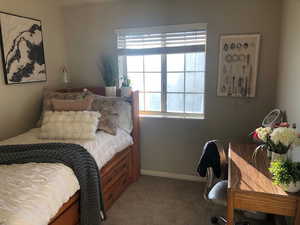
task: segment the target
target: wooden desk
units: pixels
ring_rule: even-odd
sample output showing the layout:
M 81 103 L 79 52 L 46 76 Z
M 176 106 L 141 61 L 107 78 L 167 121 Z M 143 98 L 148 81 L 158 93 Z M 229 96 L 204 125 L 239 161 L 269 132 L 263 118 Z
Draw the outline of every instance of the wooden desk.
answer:
M 249 144 L 230 144 L 229 149 L 229 161 L 228 194 L 227 217 L 228 221 L 227 225 L 234 225 L 234 209 L 249 210 L 287 216 L 295 216 L 294 225 L 300 225 L 300 194 L 288 194 L 280 187 L 272 183 L 271 175 L 268 170 L 269 165 L 270 165 L 266 155 L 262 152 L 257 155 L 257 161 L 256 165 L 253 165 L 252 156 L 254 150 L 256 146 Z

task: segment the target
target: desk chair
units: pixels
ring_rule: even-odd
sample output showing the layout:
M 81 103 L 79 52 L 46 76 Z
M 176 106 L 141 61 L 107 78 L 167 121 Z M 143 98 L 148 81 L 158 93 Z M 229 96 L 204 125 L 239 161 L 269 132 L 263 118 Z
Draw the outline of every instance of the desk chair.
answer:
M 227 155 L 224 149 L 224 145 L 222 142 L 215 140 L 216 141 L 212 141 L 216 144 L 219 154 L 220 158 L 221 178 L 220 176 L 221 181 L 216 181 L 212 166 L 207 169 L 206 178 L 207 179 L 206 186 L 204 191 L 204 195 L 203 195 L 205 200 L 210 201 L 218 205 L 221 205 L 225 207 L 227 206 L 227 193 L 228 183 L 227 179 L 228 175 L 228 162 Z M 214 224 L 226 225 L 227 221 L 226 218 L 222 217 L 223 216 L 220 216 L 216 217 L 212 217 L 211 219 L 211 223 Z M 247 222 L 237 222 L 236 225 L 251 225 Z

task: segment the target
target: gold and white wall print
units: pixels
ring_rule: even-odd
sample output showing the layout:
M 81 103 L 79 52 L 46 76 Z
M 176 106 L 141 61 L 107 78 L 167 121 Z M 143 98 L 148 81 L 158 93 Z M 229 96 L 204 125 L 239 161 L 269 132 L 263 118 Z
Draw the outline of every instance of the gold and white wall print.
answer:
M 222 35 L 220 39 L 220 49 L 219 58 L 217 95 L 220 96 L 245 97 L 255 97 L 257 76 L 258 70 L 258 63 L 260 44 L 260 34 L 241 34 L 237 35 Z

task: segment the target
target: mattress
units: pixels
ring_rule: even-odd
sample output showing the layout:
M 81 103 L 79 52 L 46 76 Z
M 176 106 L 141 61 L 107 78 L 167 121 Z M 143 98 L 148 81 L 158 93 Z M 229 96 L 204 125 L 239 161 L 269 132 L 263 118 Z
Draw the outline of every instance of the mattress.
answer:
M 97 132 L 95 140 L 59 140 L 39 139 L 38 136 L 40 128 L 36 128 L 27 132 L 15 137 L 8 139 L 4 141 L 0 142 L 0 145 L 28 144 L 47 143 L 51 142 L 58 143 L 56 142 L 67 143 L 73 143 L 78 144 L 84 147 L 95 159 L 100 170 L 110 159 L 112 159 L 115 154 L 123 150 L 127 147 L 133 144 L 133 140 L 131 136 L 127 132 L 122 129 L 118 128 L 116 136 L 114 136 L 104 132 Z
M 57 163 L 53 164 L 47 163 L 28 163 L 19 165 L 0 165 L 0 225 L 47 225 L 52 217 L 54 217 L 62 205 L 80 189 L 78 181 L 72 170 L 68 167 L 62 164 Z M 27 144 L 44 143 L 55 142 L 72 143 L 78 144 L 84 147 L 95 159 L 100 170 L 116 153 L 121 151 L 133 143 L 132 137 L 122 129 L 117 129 L 117 135 L 115 136 L 102 132 L 98 132 L 95 140 L 67 140 L 44 140 L 38 138 L 39 129 L 37 128 L 13 138 L 0 142 L 0 145 Z

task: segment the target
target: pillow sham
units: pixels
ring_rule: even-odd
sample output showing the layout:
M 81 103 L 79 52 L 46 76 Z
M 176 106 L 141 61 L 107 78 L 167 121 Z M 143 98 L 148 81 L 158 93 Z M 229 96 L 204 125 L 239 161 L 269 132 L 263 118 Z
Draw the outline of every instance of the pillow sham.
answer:
M 98 129 L 106 132 L 113 135 L 116 135 L 118 118 L 118 114 L 116 108 L 116 104 L 115 102 L 107 101 L 103 101 L 103 100 L 98 97 L 100 96 L 94 95 L 94 100 L 92 104 L 91 110 L 100 112 L 101 116 L 100 121 L 99 119 Z
M 60 92 L 50 91 L 46 90 L 43 95 L 42 109 L 41 116 L 36 125 L 36 127 L 41 127 L 42 122 L 43 118 L 43 115 L 45 111 L 53 111 L 53 105 L 51 100 L 54 99 L 64 99 L 71 100 L 82 99 L 88 96 L 91 96 L 91 93 L 86 91 L 78 92 L 64 92 L 66 93 Z
M 101 118 L 101 114 L 99 112 L 85 111 L 77 111 L 79 112 L 71 111 L 67 112 L 63 111 L 64 112 L 50 111 L 46 111 L 42 122 L 41 131 L 38 138 L 45 139 L 87 139 L 85 140 L 95 139 L 96 135 L 97 125 L 98 127 L 99 118 Z
M 97 108 L 102 108 L 102 104 L 111 104 L 115 113 L 118 114 L 117 123 L 117 127 L 118 127 L 126 131 L 126 132 L 130 134 L 132 132 L 133 128 L 132 109 L 132 104 L 128 102 L 128 98 L 118 97 L 110 97 L 95 95 L 94 103 L 93 104 L 92 108 L 98 109 Z
M 98 124 L 98 129 L 103 131 L 112 135 L 116 135 L 117 131 L 117 125 L 118 115 L 116 114 L 111 114 L 110 112 L 101 110 L 101 112 L 100 110 L 102 116 L 101 117 Z
M 94 96 L 88 96 L 83 99 L 74 100 L 70 100 L 56 99 L 57 98 L 51 99 L 51 100 L 54 111 L 87 111 L 91 109 L 91 106 L 94 98 L 92 97 Z
M 43 110 L 46 111 L 53 110 L 53 106 L 51 100 L 54 99 L 63 99 L 70 100 L 83 99 L 88 96 L 91 96 L 90 92 L 84 92 L 86 91 L 78 92 L 64 92 L 66 93 L 60 92 L 51 91 L 47 91 L 44 93 L 43 100 Z

